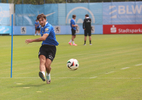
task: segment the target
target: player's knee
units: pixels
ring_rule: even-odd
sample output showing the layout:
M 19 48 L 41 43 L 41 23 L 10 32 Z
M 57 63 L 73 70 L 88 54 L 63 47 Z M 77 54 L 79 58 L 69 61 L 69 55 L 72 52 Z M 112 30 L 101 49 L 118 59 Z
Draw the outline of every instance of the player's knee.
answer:
M 45 64 L 46 60 L 44 59 L 40 59 L 40 64 Z

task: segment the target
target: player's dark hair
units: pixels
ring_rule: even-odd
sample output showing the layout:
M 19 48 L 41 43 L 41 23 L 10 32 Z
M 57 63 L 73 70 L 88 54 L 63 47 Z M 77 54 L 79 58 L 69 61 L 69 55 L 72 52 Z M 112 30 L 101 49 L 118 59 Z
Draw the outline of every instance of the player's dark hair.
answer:
M 77 15 L 72 15 L 72 18 L 75 18 L 76 16 Z
M 37 21 L 38 20 L 41 18 L 47 19 L 45 18 L 47 17 L 43 14 L 39 14 L 37 17 Z
M 84 16 L 89 17 L 89 15 L 87 14 Z

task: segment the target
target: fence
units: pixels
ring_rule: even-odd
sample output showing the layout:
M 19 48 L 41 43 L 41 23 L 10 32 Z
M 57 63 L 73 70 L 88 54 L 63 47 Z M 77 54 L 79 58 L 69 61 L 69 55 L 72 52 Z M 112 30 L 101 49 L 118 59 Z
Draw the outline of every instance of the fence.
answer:
M 70 34 L 70 28 L 69 23 L 72 16 L 74 13 L 77 17 L 76 22 L 79 26 L 78 30 L 78 34 L 83 34 L 82 25 L 83 19 L 84 21 L 85 14 L 89 14 L 89 15 L 92 20 L 92 34 L 108 34 L 113 33 L 111 34 L 120 33 L 134 33 L 142 33 L 142 28 L 141 30 L 142 24 L 142 1 L 138 1 L 136 2 L 110 2 L 90 3 L 68 3 L 48 4 L 39 5 L 25 4 L 16 4 L 15 6 L 14 27 L 14 35 L 29 35 L 34 34 L 34 23 L 38 14 L 43 13 L 46 15 L 48 22 L 52 24 L 55 28 L 55 32 L 58 34 Z M 0 8 L 1 12 L 0 21 L 1 24 L 0 29 L 0 33 L 10 33 L 7 31 L 11 29 L 10 28 L 8 29 L 9 26 L 11 21 L 10 22 L 10 17 L 11 13 L 14 13 L 14 5 L 12 4 L 0 4 Z

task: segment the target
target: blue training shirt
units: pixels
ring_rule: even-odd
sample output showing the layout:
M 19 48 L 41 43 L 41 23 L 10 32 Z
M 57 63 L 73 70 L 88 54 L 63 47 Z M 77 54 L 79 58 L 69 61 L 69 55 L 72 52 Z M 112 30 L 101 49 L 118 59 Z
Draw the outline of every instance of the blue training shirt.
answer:
M 72 25 L 75 25 L 75 20 L 73 19 L 71 19 L 70 24 L 71 28 L 75 30 L 76 30 L 76 27 L 72 27 Z
M 40 25 L 39 22 L 35 21 L 35 25 L 38 25 L 36 28 L 39 28 L 39 25 Z
M 52 45 L 57 46 L 59 44 L 56 39 L 55 33 L 52 25 L 47 22 L 45 26 L 43 27 L 41 27 L 40 32 L 41 36 L 43 36 L 43 34 L 49 34 L 47 38 L 45 38 L 47 39 L 42 42 L 42 45 Z

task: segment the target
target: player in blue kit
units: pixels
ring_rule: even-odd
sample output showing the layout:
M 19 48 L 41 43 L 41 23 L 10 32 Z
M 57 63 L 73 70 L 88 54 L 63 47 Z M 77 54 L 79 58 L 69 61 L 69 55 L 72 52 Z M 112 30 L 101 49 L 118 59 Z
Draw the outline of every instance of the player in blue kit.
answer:
M 36 18 L 35 25 L 35 35 L 36 37 L 36 34 L 40 35 L 40 29 L 39 25 L 40 25 L 38 20 Z
M 51 72 L 51 64 L 54 58 L 55 58 L 56 50 L 56 45 L 57 47 L 59 43 L 57 42 L 54 30 L 52 25 L 45 21 L 47 21 L 47 20 L 45 15 L 43 14 L 39 14 L 37 17 L 38 20 L 41 26 L 40 32 L 41 36 L 40 38 L 36 39 L 26 39 L 26 41 L 25 41 L 28 45 L 28 43 L 37 42 L 41 42 L 42 40 L 42 46 L 40 48 L 39 53 L 38 57 L 39 55 L 40 65 L 40 69 L 39 76 L 43 81 L 47 80 L 46 81 L 48 85 L 51 81 L 50 70 Z
M 76 44 L 75 44 L 74 40 L 76 37 L 76 27 L 79 25 L 75 24 L 76 15 L 72 15 L 72 20 L 71 18 L 70 24 L 72 35 L 72 37 L 70 41 L 69 40 L 69 45 L 72 45 L 71 41 L 72 43 L 73 41 L 73 45 L 76 46 L 78 45 Z

